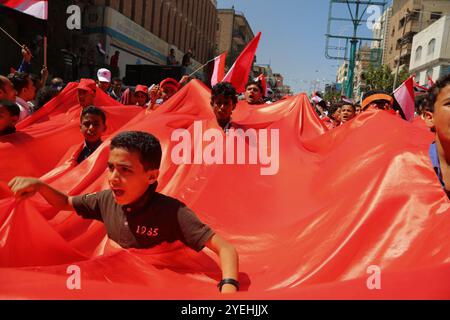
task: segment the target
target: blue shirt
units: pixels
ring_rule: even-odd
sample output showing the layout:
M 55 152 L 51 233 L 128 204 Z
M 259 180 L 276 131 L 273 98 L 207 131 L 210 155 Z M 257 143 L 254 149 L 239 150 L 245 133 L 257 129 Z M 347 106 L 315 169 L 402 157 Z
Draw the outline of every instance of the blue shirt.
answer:
M 441 170 L 440 165 L 438 153 L 435 141 L 434 143 L 431 144 L 429 150 L 429 155 L 434 169 L 436 173 L 443 188 L 445 189 L 445 184 L 443 179 Z

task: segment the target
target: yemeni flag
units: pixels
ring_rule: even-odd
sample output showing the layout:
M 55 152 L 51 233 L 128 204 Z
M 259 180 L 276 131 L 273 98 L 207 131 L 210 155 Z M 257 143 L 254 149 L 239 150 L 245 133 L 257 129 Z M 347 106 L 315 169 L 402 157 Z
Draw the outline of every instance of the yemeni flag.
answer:
M 241 93 L 245 91 L 245 87 L 248 81 L 248 79 L 255 55 L 259 42 L 261 36 L 261 32 L 259 32 L 254 39 L 252 39 L 245 49 L 241 53 L 233 65 L 228 72 L 222 82 L 230 82 L 235 88 L 238 93 Z
M 225 68 L 227 52 L 224 53 L 214 58 L 213 63 L 213 69 L 211 79 L 211 87 L 215 86 L 217 83 L 222 82 L 223 79 L 225 75 Z
M 414 93 L 414 82 L 413 77 L 410 77 L 398 88 L 394 91 L 394 95 L 404 114 L 407 121 L 412 121 L 414 117 L 415 106 Z
M 266 79 L 264 75 L 265 74 L 261 74 L 256 78 L 253 80 L 261 84 L 263 91 L 263 96 L 266 97 L 268 96 L 268 88 Z
M 0 4 L 2 5 L 21 12 L 35 17 L 44 20 L 48 20 L 48 0 L 0 0 Z

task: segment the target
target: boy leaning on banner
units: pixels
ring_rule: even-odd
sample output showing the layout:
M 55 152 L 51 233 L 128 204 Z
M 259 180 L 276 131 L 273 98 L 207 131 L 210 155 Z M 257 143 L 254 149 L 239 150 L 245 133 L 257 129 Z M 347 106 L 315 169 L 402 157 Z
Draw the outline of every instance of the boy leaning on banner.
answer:
M 83 218 L 99 220 L 104 223 L 109 238 L 124 248 L 136 248 L 141 249 L 153 247 L 165 242 L 174 242 L 178 240 L 196 251 L 200 251 L 206 246 L 219 256 L 222 273 L 222 280 L 219 284 L 220 291 L 224 293 L 233 293 L 239 289 L 238 274 L 238 256 L 235 248 L 216 233 L 208 226 L 202 223 L 195 214 L 183 203 L 175 199 L 156 192 L 162 152 L 161 146 L 158 139 L 149 133 L 135 132 L 122 132 L 111 141 L 108 165 L 109 170 L 108 181 L 111 189 L 91 194 L 78 196 L 68 196 L 37 179 L 33 178 L 16 177 L 10 181 L 9 186 L 17 198 L 21 199 L 32 195 L 38 192 L 53 206 L 59 210 L 74 211 Z

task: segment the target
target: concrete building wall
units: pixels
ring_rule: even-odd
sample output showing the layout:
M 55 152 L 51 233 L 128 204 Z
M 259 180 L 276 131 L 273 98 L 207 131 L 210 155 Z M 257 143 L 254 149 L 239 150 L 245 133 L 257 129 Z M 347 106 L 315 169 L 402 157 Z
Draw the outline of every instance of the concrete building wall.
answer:
M 416 73 L 416 77 L 422 85 L 427 83 L 429 75 L 435 81 L 441 76 L 447 73 L 450 65 L 450 16 L 444 16 L 433 24 L 414 36 L 412 47 L 412 53 L 410 63 L 410 70 L 412 73 Z
M 254 34 L 248 22 L 243 13 L 237 12 L 233 9 L 218 9 L 218 29 L 216 33 L 217 45 L 216 55 L 226 51 L 228 52 L 227 61 L 229 67 L 230 63 L 235 60 L 240 53 L 253 38 Z
M 384 63 L 389 65 L 392 70 L 396 69 L 397 64 L 400 54 L 400 50 L 403 43 L 402 56 L 399 64 L 408 68 L 411 54 L 413 36 L 433 23 L 443 15 L 448 15 L 450 12 L 450 0 L 393 0 L 392 9 L 392 14 L 389 25 L 387 46 L 384 57 Z M 400 40 L 403 38 L 403 42 Z

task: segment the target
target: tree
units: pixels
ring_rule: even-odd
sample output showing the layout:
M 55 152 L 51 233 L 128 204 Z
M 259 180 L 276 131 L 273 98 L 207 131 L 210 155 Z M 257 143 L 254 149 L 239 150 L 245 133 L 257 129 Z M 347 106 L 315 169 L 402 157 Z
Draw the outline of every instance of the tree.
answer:
M 394 82 L 395 74 L 393 74 L 391 69 L 387 65 L 383 65 L 376 67 L 370 65 L 363 75 L 366 82 L 366 91 L 375 90 L 384 90 L 388 92 L 392 92 Z M 399 73 L 397 83 L 397 87 L 409 77 L 409 72 L 404 68 L 402 68 Z

